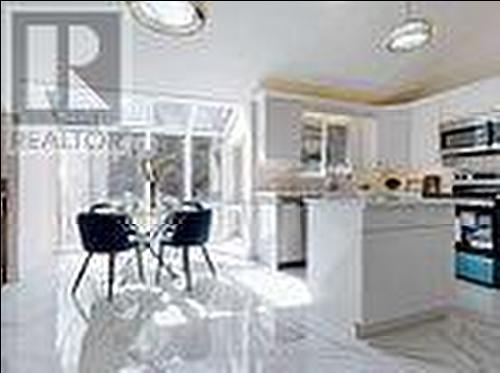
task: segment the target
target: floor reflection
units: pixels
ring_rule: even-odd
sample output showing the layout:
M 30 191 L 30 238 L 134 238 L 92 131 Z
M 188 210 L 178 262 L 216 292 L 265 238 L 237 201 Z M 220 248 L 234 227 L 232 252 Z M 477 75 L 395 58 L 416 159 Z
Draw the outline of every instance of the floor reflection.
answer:
M 308 291 L 306 281 L 301 276 L 270 272 L 256 265 L 226 257 L 218 257 L 219 277 L 213 280 L 202 261 L 193 263 L 196 281 L 193 293 L 185 293 L 182 278 L 173 281 L 165 274 L 158 286 L 144 285 L 137 280 L 132 261 L 129 266 L 125 257 L 119 273 L 119 284 L 113 304 L 106 301 L 106 263 L 97 261 L 81 287 L 77 297 L 71 296 L 68 288 L 79 262 L 79 256 L 63 255 L 55 259 L 53 267 L 19 284 L 2 290 L 2 372 L 99 373 L 154 373 L 158 372 L 221 373 L 394 372 L 497 372 L 500 365 L 497 355 L 500 350 L 500 321 L 496 312 L 500 301 L 498 292 L 480 294 L 473 288 L 467 288 L 452 314 L 447 320 L 364 341 L 353 340 L 345 326 L 326 310 L 315 304 Z M 149 274 L 154 277 L 155 262 L 150 260 L 145 263 Z M 149 278 L 148 284 L 155 284 L 154 278 Z M 490 310 L 488 314 L 481 314 L 482 309 Z

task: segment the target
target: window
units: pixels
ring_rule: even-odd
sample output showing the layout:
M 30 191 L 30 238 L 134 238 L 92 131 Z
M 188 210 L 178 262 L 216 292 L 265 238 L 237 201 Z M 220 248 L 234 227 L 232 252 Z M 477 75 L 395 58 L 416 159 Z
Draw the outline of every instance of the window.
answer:
M 221 148 L 220 139 L 207 137 L 193 137 L 192 142 L 192 154 L 191 158 L 192 166 L 192 196 L 196 199 L 209 200 L 220 200 L 221 196 Z
M 222 170 L 224 136 L 235 119 L 236 110 L 232 106 L 207 103 L 177 102 L 149 97 L 134 97 L 124 101 L 127 109 L 122 112 L 122 122 L 104 131 L 108 136 L 119 136 L 123 141 L 124 149 L 117 151 L 103 151 L 96 153 L 87 150 L 71 153 L 60 153 L 59 158 L 59 168 L 61 184 L 58 196 L 59 220 L 59 237 L 61 245 L 72 247 L 79 242 L 78 230 L 75 224 L 75 214 L 86 209 L 96 202 L 108 201 L 123 204 L 128 208 L 146 211 L 152 194 L 148 184 L 144 165 L 151 159 L 154 164 L 157 181 L 155 191 L 157 206 L 173 197 L 178 200 L 197 199 L 212 203 L 215 210 L 213 225 L 216 231 L 221 231 L 222 189 Z M 85 130 L 93 131 L 92 127 Z
M 351 119 L 342 115 L 337 115 L 318 113 L 306 113 L 303 118 L 301 157 L 301 162 L 303 169 L 307 172 L 322 174 L 326 174 L 328 170 L 340 164 L 344 164 L 348 162 L 347 155 L 347 148 L 348 136 L 347 121 Z
M 151 135 L 151 150 L 153 158 L 157 160 L 158 178 L 158 190 L 161 196 L 173 197 L 181 201 L 185 196 L 185 169 L 184 164 L 185 148 L 185 137 L 177 135 L 170 135 L 159 133 L 155 133 Z
M 347 161 L 347 130 L 346 126 L 338 125 L 327 125 L 326 130 L 326 159 L 327 169 L 330 167 L 334 167 L 340 164 L 345 164 Z
M 107 172 L 108 174 L 108 197 L 115 201 L 125 197 L 129 198 L 140 199 L 144 196 L 144 185 L 141 167 L 140 166 L 142 155 L 139 149 L 144 148 L 146 137 L 144 133 L 119 133 L 130 146 L 129 151 L 111 153 L 108 160 L 109 164 Z
M 322 126 L 317 123 L 305 123 L 304 125 L 302 137 L 301 162 L 303 166 L 307 171 L 316 172 L 320 172 L 322 165 L 322 134 Z

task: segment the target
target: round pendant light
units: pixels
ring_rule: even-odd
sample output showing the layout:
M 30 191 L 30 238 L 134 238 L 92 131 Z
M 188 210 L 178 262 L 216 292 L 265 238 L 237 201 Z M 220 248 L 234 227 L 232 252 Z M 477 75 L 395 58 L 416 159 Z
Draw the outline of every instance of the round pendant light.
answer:
M 393 53 L 409 53 L 420 49 L 429 44 L 432 39 L 434 32 L 434 27 L 429 21 L 422 17 L 411 16 L 411 2 L 407 1 L 406 4 L 406 19 L 400 24 L 393 28 L 385 40 L 384 44 L 387 50 Z
M 138 23 L 144 27 L 159 34 L 174 36 L 191 36 L 202 30 L 205 25 L 207 20 L 206 9 L 206 1 L 125 1 L 131 14 Z

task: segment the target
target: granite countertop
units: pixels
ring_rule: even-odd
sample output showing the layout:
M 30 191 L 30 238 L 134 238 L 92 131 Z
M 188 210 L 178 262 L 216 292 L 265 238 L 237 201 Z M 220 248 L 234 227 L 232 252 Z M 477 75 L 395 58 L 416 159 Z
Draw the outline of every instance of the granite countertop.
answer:
M 349 191 L 336 191 L 332 192 L 310 191 L 263 191 L 257 193 L 257 198 L 262 201 L 269 201 L 276 202 L 282 199 L 300 199 L 307 203 L 312 204 L 321 203 L 327 201 L 344 201 L 347 203 L 357 203 L 370 206 L 391 207 L 419 205 L 436 206 L 448 206 L 460 203 L 477 204 L 484 204 L 484 201 L 479 201 L 456 199 L 451 198 L 448 194 L 434 198 L 424 198 L 420 196 L 409 194 L 377 194 Z
M 358 204 L 360 205 L 372 207 L 397 208 L 416 206 L 433 206 L 440 207 L 438 206 L 449 207 L 456 203 L 451 199 L 447 199 L 425 198 L 412 196 L 404 197 L 396 197 L 380 195 L 375 196 L 371 195 L 351 195 L 333 194 L 331 195 L 326 195 L 321 198 L 306 198 L 304 202 L 311 204 L 317 204 L 330 201 L 340 203 Z
M 260 191 L 256 193 L 258 200 L 275 203 L 281 200 L 292 200 L 299 199 L 307 203 L 319 203 L 330 200 L 335 201 L 344 201 L 350 203 L 355 202 L 371 206 L 390 207 L 419 205 L 436 206 L 464 205 L 479 206 L 485 206 L 489 207 L 494 206 L 494 202 L 479 199 L 461 198 L 453 198 L 451 194 L 444 194 L 433 197 L 421 197 L 423 196 L 407 193 L 396 194 L 384 193 L 370 193 L 351 191 L 339 191 L 327 192 L 314 190 L 306 191 L 275 190 L 273 191 Z

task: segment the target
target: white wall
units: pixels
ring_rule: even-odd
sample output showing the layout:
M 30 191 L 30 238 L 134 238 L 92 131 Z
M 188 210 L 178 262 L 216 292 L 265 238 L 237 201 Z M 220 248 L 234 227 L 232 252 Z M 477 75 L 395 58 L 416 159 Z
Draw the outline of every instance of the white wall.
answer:
M 19 171 L 19 199 L 20 203 L 19 216 L 19 277 L 22 279 L 36 274 L 51 264 L 51 254 L 55 248 L 57 233 L 57 160 L 55 156 L 38 153 L 34 154 L 25 153 L 20 156 Z
M 2 108 L 9 108 L 10 106 L 8 87 L 8 68 L 9 64 L 8 58 L 9 56 L 7 52 L 9 50 L 8 45 L 9 47 L 8 28 L 9 26 L 7 22 L 8 18 L 7 15 L 6 8 L 2 3 L 1 10 L 1 96 Z

